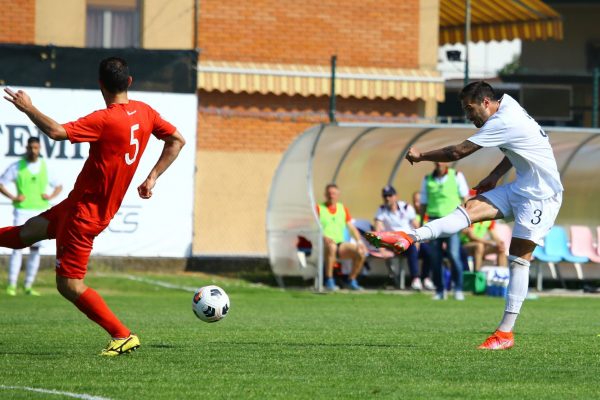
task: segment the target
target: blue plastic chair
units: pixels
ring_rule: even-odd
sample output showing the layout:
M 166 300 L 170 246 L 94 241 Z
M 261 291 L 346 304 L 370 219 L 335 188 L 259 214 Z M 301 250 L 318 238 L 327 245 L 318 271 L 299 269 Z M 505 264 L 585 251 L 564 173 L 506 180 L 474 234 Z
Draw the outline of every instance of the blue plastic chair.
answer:
M 572 263 L 575 269 L 578 279 L 582 280 L 583 278 L 581 263 L 589 262 L 589 258 L 586 257 L 574 256 L 569 249 L 567 233 L 565 229 L 559 226 L 554 226 L 545 238 L 543 247 L 539 246 L 536 248 L 533 254 L 537 261 L 547 263 L 554 279 L 558 278 L 562 286 L 567 287 L 560 275 L 560 271 L 556 269 L 554 263 L 565 262 Z M 542 282 L 541 269 L 538 263 L 537 289 L 541 291 Z
M 555 264 L 562 261 L 562 257 L 555 255 L 548 255 L 545 250 L 545 246 L 537 246 L 533 253 L 534 261 L 537 268 L 536 279 L 536 287 L 538 291 L 542 291 L 543 287 L 543 282 L 542 263 L 545 263 L 548 267 L 550 271 L 552 278 L 555 279 L 559 278 Z M 561 279 L 561 282 L 564 287 L 564 283 Z
M 577 264 L 589 262 L 589 257 L 575 256 L 571 252 L 568 244 L 569 242 L 567 234 L 565 229 L 559 226 L 554 226 L 545 238 L 544 250 L 547 255 L 551 257 L 559 257 L 566 262 Z

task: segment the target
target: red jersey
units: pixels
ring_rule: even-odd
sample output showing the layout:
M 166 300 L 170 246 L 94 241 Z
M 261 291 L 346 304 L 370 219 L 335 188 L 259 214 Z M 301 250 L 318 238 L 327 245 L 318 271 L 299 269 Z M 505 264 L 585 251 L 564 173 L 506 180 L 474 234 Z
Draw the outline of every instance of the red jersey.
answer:
M 70 143 L 90 142 L 89 156 L 77 178 L 73 189 L 68 197 L 76 209 L 76 216 L 86 220 L 101 223 L 108 223 L 117 212 L 134 175 L 151 133 L 160 138 L 173 134 L 177 129 L 168 122 L 162 119 L 158 113 L 148 105 L 142 102 L 130 100 L 128 104 L 111 104 L 105 109 L 96 111 L 75 121 L 63 124 Z

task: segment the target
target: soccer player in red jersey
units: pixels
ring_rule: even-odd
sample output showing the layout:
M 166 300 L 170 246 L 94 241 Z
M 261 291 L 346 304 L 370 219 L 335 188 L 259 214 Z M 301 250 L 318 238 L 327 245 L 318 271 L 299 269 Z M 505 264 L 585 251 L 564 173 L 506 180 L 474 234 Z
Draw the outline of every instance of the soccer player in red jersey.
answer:
M 84 279 L 94 238 L 104 230 L 118 210 L 133 177 L 151 134 L 164 142 L 164 148 L 158 160 L 145 180 L 137 188 L 139 196 L 144 199 L 150 198 L 157 179 L 177 157 L 185 142 L 178 130 L 147 104 L 129 99 L 127 91 L 132 81 L 126 61 L 115 56 L 99 62 L 99 85 L 107 107 L 74 121 L 61 125 L 37 109 L 24 91 L 15 92 L 7 88 L 5 98 L 21 111 L 45 134 L 55 140 L 68 140 L 73 143 L 90 142 L 89 155 L 67 199 L 37 216 L 30 219 L 23 225 L 0 228 L 0 246 L 16 249 L 26 247 L 40 240 L 56 238 L 56 282 L 58 291 L 80 310 L 109 333 L 112 339 L 100 355 L 113 356 L 128 353 L 140 346 L 139 338 L 120 322 L 97 292 L 85 285 Z

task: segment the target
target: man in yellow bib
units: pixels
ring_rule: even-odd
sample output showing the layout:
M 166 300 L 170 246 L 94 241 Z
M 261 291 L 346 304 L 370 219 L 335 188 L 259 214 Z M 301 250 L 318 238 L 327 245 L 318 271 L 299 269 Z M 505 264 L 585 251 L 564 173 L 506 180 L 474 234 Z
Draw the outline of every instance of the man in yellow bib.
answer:
M 13 202 L 14 210 L 14 226 L 22 225 L 29 219 L 39 214 L 49 208 L 49 201 L 57 196 L 63 187 L 50 177 L 45 160 L 40 157 L 40 141 L 38 137 L 30 137 L 27 143 L 26 152 L 22 159 L 10 165 L 0 177 L 0 193 L 7 197 Z M 32 288 L 40 263 L 39 242 L 31 245 L 26 270 L 26 275 L 24 284 L 25 294 L 37 296 L 40 294 Z M 22 251 L 18 249 L 12 252 L 9 263 L 7 294 L 14 297 L 17 292 L 17 281 L 22 261 Z M 13 182 L 16 187 L 16 194 L 11 193 L 5 186 Z M 54 190 L 49 194 L 45 194 L 49 185 Z
M 332 291 L 339 289 L 333 277 L 333 269 L 336 259 L 348 259 L 352 260 L 352 269 L 348 277 L 348 282 L 347 287 L 351 290 L 362 290 L 356 279 L 362 268 L 366 257 L 367 251 L 366 246 L 362 243 L 360 235 L 356 228 L 352 223 L 352 219 L 348 210 L 342 203 L 338 201 L 340 192 L 336 184 L 327 184 L 325 191 L 326 201 L 317 205 L 316 210 L 319 216 L 323 233 L 324 247 L 324 263 L 325 289 Z M 356 242 L 352 243 L 345 240 L 345 229 Z

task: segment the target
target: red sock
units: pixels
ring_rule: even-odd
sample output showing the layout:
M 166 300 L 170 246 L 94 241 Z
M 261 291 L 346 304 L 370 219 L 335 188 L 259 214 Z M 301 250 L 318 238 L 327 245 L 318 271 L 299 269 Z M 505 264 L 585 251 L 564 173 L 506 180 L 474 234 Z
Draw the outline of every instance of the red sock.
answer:
M 114 338 L 123 338 L 128 337 L 131 333 L 129 329 L 122 324 L 106 304 L 101 296 L 97 292 L 90 288 L 87 288 L 84 292 L 75 302 L 76 307 L 84 313 L 90 319 L 95 322 L 103 328 Z
M 22 249 L 27 247 L 23 242 L 20 236 L 21 226 L 10 226 L 8 227 L 0 228 L 0 246 L 15 249 Z

